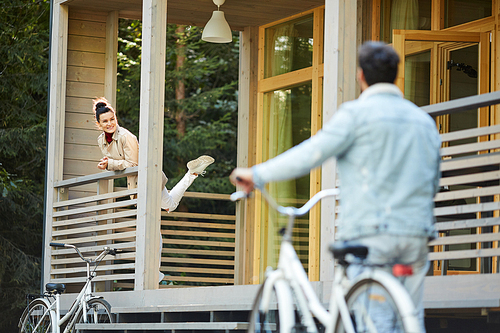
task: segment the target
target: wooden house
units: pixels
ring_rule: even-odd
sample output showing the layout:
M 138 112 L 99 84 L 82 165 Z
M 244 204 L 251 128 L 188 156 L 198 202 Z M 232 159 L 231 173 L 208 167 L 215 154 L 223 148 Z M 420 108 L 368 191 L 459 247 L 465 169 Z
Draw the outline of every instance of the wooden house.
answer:
M 50 241 L 75 243 L 89 256 L 107 244 L 123 249 L 123 253 L 99 267 L 96 289 L 106 295 L 116 312 L 124 315 L 136 312 L 160 314 L 167 321 L 169 312 L 202 311 L 247 311 L 267 266 L 275 264 L 277 246 L 276 220 L 258 196 L 237 205 L 234 215 L 206 215 L 195 212 L 166 214 L 160 212 L 160 193 L 147 190 L 161 180 L 164 88 L 166 23 L 205 26 L 216 6 L 209 0 L 53 0 L 51 7 L 50 89 L 46 178 L 47 182 L 43 282 L 65 282 L 70 292 L 82 282 L 85 270 L 71 250 L 49 248 Z M 484 95 L 500 88 L 500 3 L 496 0 L 253 0 L 227 0 L 221 8 L 231 28 L 240 32 L 240 58 L 238 120 L 238 166 L 251 166 L 274 156 L 316 133 L 343 102 L 356 98 L 360 94 L 355 79 L 357 47 L 365 40 L 381 40 L 392 44 L 402 57 L 397 83 L 407 98 L 429 111 L 435 118 L 443 139 L 443 191 L 436 196 L 437 226 L 441 237 L 431 244 L 432 269 L 427 278 L 425 304 L 428 317 L 452 318 L 462 313 L 492 322 L 499 321 L 500 298 L 499 249 L 500 174 L 498 157 L 500 125 L 499 95 Z M 94 125 L 91 99 L 103 95 L 114 105 L 116 100 L 118 21 L 124 19 L 142 19 L 143 38 L 142 44 L 139 166 L 120 172 L 99 172 L 95 166 L 101 156 L 96 141 L 98 133 Z M 335 238 L 336 201 L 328 201 L 317 207 L 299 223 L 296 235 L 297 251 L 316 289 L 327 301 L 334 265 L 325 245 Z M 281 202 L 300 204 L 322 189 L 337 186 L 335 161 L 329 161 L 306 177 L 283 185 L 272 185 Z M 170 285 L 158 285 L 158 229 L 161 225 L 164 240 L 162 266 Z M 138 173 L 139 187 L 133 190 L 116 190 L 112 179 Z M 191 193 L 187 196 L 210 200 L 228 200 L 228 195 L 209 193 Z M 460 99 L 466 110 L 449 101 Z M 189 225 L 189 229 L 179 232 L 177 227 Z

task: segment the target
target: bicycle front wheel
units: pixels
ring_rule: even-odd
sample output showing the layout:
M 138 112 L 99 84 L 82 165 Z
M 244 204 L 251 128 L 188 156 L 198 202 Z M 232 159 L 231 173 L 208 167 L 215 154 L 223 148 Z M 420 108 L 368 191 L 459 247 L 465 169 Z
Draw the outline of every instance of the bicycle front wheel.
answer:
M 19 333 L 52 333 L 52 326 L 51 317 L 46 304 L 44 301 L 38 299 L 31 302 L 28 307 L 27 311 L 24 312 L 19 324 Z
M 412 329 L 406 327 L 397 303 L 389 291 L 380 283 L 374 280 L 366 279 L 360 281 L 350 289 L 345 298 L 349 310 L 350 318 L 357 333 L 363 333 L 367 332 L 371 333 L 382 332 L 416 332 Z M 335 328 L 335 333 L 342 333 L 346 332 L 343 320 L 349 320 L 339 315 Z
M 87 307 L 86 323 L 92 324 L 95 323 L 113 323 L 113 316 L 111 310 L 111 306 L 108 302 L 103 299 L 96 298 L 91 300 L 87 303 Z M 76 323 L 84 323 L 83 311 L 80 311 L 76 320 Z M 81 331 L 76 330 L 77 333 Z
M 278 280 L 271 286 L 265 282 L 260 288 L 252 308 L 249 319 L 249 324 L 248 333 L 270 333 L 274 332 L 287 333 L 291 332 L 295 324 L 294 315 L 293 299 L 290 290 L 284 281 Z

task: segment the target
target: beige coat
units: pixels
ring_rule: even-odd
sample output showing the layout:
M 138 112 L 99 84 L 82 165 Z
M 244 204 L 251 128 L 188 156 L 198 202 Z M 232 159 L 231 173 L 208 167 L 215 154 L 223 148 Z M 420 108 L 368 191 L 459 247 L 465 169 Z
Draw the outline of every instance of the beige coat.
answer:
M 97 141 L 103 155 L 108 157 L 108 163 L 107 170 L 113 171 L 118 170 L 123 170 L 129 167 L 133 167 L 138 165 L 138 154 L 139 144 L 136 136 L 123 127 L 118 126 L 112 137 L 113 141 L 108 144 L 104 132 L 98 137 Z M 129 190 L 137 187 L 137 183 L 138 175 L 133 175 L 131 176 L 127 176 L 127 186 Z M 162 174 L 162 185 L 161 190 L 165 186 L 168 179 L 163 172 Z

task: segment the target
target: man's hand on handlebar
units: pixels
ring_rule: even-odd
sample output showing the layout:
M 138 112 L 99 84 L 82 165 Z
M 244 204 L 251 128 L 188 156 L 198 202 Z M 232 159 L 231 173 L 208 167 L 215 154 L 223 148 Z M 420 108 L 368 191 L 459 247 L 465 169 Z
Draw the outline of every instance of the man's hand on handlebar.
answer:
M 234 185 L 241 186 L 243 190 L 247 193 L 249 193 L 254 189 L 253 174 L 252 170 L 249 168 L 237 168 L 235 169 L 234 169 L 230 176 L 230 180 Z

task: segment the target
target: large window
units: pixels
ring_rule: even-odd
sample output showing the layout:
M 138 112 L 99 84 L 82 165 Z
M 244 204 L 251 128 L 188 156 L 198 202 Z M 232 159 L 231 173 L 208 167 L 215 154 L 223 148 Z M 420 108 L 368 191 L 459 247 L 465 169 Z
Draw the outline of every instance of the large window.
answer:
M 257 163 L 263 162 L 280 154 L 307 139 L 319 129 L 321 116 L 323 32 L 324 7 L 313 10 L 284 20 L 260 27 L 259 38 L 259 103 L 258 116 Z M 280 230 L 287 222 L 275 212 L 262 200 L 256 209 L 257 225 L 255 238 L 255 248 L 259 275 L 262 280 L 266 266 L 276 266 L 279 252 L 279 246 L 281 239 Z M 297 219 L 293 237 L 294 245 L 305 268 L 313 280 L 317 280 L 319 272 L 317 265 L 312 264 L 318 261 L 319 251 L 319 242 L 313 234 L 319 227 L 319 214 L 313 212 L 308 216 Z M 303 178 L 268 184 L 268 191 L 283 205 L 301 205 L 319 190 L 319 171 L 317 170 Z

